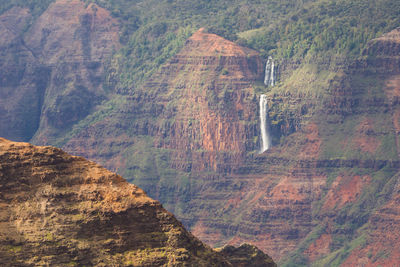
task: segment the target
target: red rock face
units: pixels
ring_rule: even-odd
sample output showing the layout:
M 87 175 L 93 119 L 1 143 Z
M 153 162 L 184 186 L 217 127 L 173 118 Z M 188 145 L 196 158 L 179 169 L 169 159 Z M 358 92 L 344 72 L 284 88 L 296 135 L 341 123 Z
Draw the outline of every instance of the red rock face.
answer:
M 400 126 L 397 97 L 398 73 L 396 68 L 387 70 L 391 75 L 382 74 L 381 62 L 389 62 L 385 68 L 392 66 L 390 55 L 381 54 L 376 61 L 368 59 L 355 63 L 360 69 L 341 73 L 331 84 L 328 95 L 321 99 L 301 99 L 305 96 L 290 94 L 276 95 L 270 100 L 294 107 L 281 131 L 287 135 L 280 143 L 261 155 L 257 155 L 259 130 L 258 117 L 258 97 L 251 84 L 262 79 L 263 66 L 260 59 L 254 51 L 239 47 L 215 35 L 199 31 L 189 39 L 180 53 L 161 68 L 142 88 L 126 98 L 117 112 L 81 131 L 66 144 L 65 148 L 72 153 L 83 155 L 103 163 L 111 169 L 135 173 L 145 172 L 149 175 L 139 180 L 153 197 L 162 200 L 168 208 L 176 212 L 181 220 L 202 240 L 214 246 L 220 246 L 226 243 L 239 245 L 243 242 L 251 242 L 270 254 L 276 260 L 283 262 L 294 251 L 303 258 L 306 265 L 334 253 L 343 253 L 343 261 L 350 255 L 365 232 L 366 226 L 374 217 L 372 211 L 381 208 L 392 200 L 392 189 L 385 188 L 399 168 L 397 132 Z M 134 165 L 128 160 L 131 155 L 146 157 L 142 165 Z M 170 172 L 171 179 L 161 176 L 165 168 Z M 161 157 L 166 157 L 166 165 L 157 165 Z M 163 156 L 151 158 L 152 153 Z M 378 41 L 371 44 L 379 46 Z
M 255 133 L 254 125 L 250 125 L 246 122 L 255 121 L 254 100 L 255 94 L 251 83 L 260 78 L 261 60 L 256 52 L 236 45 L 213 34 L 207 34 L 200 31 L 189 38 L 185 47 L 171 62 L 164 70 L 162 75 L 166 75 L 169 91 L 156 97 L 154 101 L 162 103 L 164 112 L 159 115 L 166 120 L 170 116 L 168 106 L 173 101 L 177 101 L 177 105 L 174 109 L 175 122 L 169 125 L 167 129 L 161 129 L 162 133 L 156 133 L 157 146 L 168 149 L 175 150 L 178 156 L 183 151 L 191 151 L 192 157 L 196 158 L 191 167 L 192 171 L 203 171 L 208 170 L 221 171 L 230 171 L 243 160 L 244 153 L 255 148 L 249 140 Z M 180 162 L 176 162 L 174 168 L 187 168 Z M 220 160 L 221 153 L 227 153 L 228 160 Z M 168 135 L 168 140 L 162 137 Z M 183 156 L 182 161 L 188 161 Z
M 399 225 L 400 217 L 400 186 L 397 178 L 397 183 L 395 186 L 394 192 L 389 201 L 372 215 L 368 223 L 368 228 L 365 245 L 357 247 L 349 256 L 342 266 L 395 266 L 399 264 L 400 254 L 400 249 L 398 245 L 400 238 L 400 223 Z
M 171 166 L 178 170 L 190 170 L 194 172 L 207 171 L 215 171 L 230 172 L 244 160 L 245 153 L 256 149 L 256 143 L 252 140 L 259 134 L 255 123 L 257 112 L 257 101 L 253 86 L 254 82 L 262 77 L 262 62 L 257 52 L 237 45 L 216 35 L 200 30 L 188 39 L 182 51 L 173 58 L 140 89 L 135 92 L 134 96 L 129 97 L 124 108 L 127 112 L 127 118 L 133 125 L 122 127 L 131 128 L 135 135 L 148 135 L 154 137 L 154 146 L 171 152 Z M 75 144 L 79 138 L 74 138 L 64 147 L 75 154 L 80 146 L 85 144 L 85 139 L 79 146 Z M 89 147 L 83 150 L 91 151 Z
M 385 238 L 388 231 L 397 231 L 393 225 L 398 224 L 397 195 L 378 182 L 388 179 L 385 173 L 395 173 L 398 169 L 400 120 L 399 29 L 387 34 L 371 42 L 363 58 L 332 81 L 326 96 L 322 99 L 308 99 L 302 94 L 297 95 L 290 90 L 273 96 L 271 100 L 294 108 L 284 116 L 280 131 L 287 136 L 277 145 L 261 155 L 257 155 L 259 130 L 258 115 L 258 96 L 254 84 L 262 81 L 264 64 L 257 52 L 237 45 L 220 37 L 200 30 L 188 39 L 183 49 L 130 96 L 116 96 L 117 108 L 85 128 L 77 130 L 63 147 L 71 153 L 87 157 L 142 183 L 152 196 L 163 201 L 169 209 L 178 211 L 178 215 L 203 241 L 216 246 L 228 243 L 238 245 L 244 241 L 250 241 L 282 261 L 297 248 L 309 264 L 341 248 L 340 237 L 350 241 L 359 237 L 358 229 L 368 224 L 371 234 L 366 237 L 377 246 L 358 247 L 349 253 L 348 264 L 362 264 L 376 261 L 391 265 L 398 254 L 395 249 L 389 249 L 395 242 L 397 235 Z M 20 32 L 30 16 L 26 10 L 14 9 L 0 17 L 0 53 L 8 53 L 11 46 L 17 47 L 26 71 L 13 76 L 13 70 L 21 68 L 11 58 L 0 67 L 11 70 L 1 76 L 0 109 L 8 116 L 0 117 L 2 125 L 14 120 L 16 124 L 0 128 L 0 135 L 18 135 L 22 140 L 40 128 L 33 140 L 40 144 L 54 141 L 58 131 L 66 129 L 90 113 L 90 109 L 108 96 L 101 86 L 101 78 L 104 74 L 104 60 L 111 56 L 113 49 L 118 48 L 118 24 L 107 11 L 93 4 L 87 7 L 78 0 L 54 2 L 21 39 Z M 13 107 L 22 99 L 31 104 L 27 110 L 31 113 L 36 110 L 35 125 L 28 132 L 15 126 L 24 121 L 23 114 Z M 302 62 L 283 62 L 280 68 L 283 80 Z M 374 197 L 372 201 L 363 200 L 368 191 Z M 357 208 L 377 210 L 373 215 Z M 361 255 L 370 252 L 372 256 L 367 259 Z M 18 31 L 9 31 L 9 24 Z M 350 230 L 347 221 L 356 228 Z M 145 178 L 137 177 L 144 172 Z M 45 80 L 34 80 L 40 76 Z
M 247 174 L 235 174 L 217 181 L 225 187 L 219 188 L 219 197 L 215 197 L 213 190 L 203 190 L 201 199 L 213 199 L 220 207 L 220 212 L 213 213 L 212 208 L 202 210 L 202 214 L 192 227 L 192 231 L 203 240 L 211 244 L 218 244 L 222 238 L 231 244 L 239 244 L 244 241 L 251 242 L 271 254 L 274 259 L 283 262 L 290 253 L 299 249 L 298 255 L 302 254 L 306 263 L 310 264 L 334 253 L 339 253 L 345 241 L 337 242 L 342 238 L 349 240 L 342 261 L 349 255 L 347 266 L 375 266 L 380 263 L 389 266 L 393 265 L 398 254 L 396 247 L 397 234 L 391 234 L 398 222 L 398 211 L 392 207 L 397 200 L 396 190 L 379 182 L 380 180 L 395 181 L 398 168 L 398 134 L 399 118 L 397 92 L 398 88 L 398 70 L 392 63 L 392 50 L 397 45 L 391 44 L 386 37 L 382 45 L 379 38 L 371 44 L 379 47 L 389 45 L 391 52 L 379 54 L 376 61 L 367 60 L 367 66 L 356 71 L 352 70 L 332 87 L 332 95 L 324 100 L 324 105 L 309 122 L 305 122 L 301 129 L 287 137 L 283 145 L 274 147 L 261 156 L 256 157 L 246 162 L 246 167 L 240 170 Z M 381 73 L 371 78 L 379 83 L 372 85 L 368 79 L 372 69 Z M 225 216 L 231 218 L 235 218 L 237 222 L 227 222 L 217 216 Z M 335 141 L 331 140 L 336 134 L 344 137 Z M 380 207 L 378 215 L 372 211 L 376 207 Z M 381 172 L 389 172 L 388 176 L 382 176 Z M 212 204 L 210 200 L 209 207 L 216 207 Z M 366 257 L 370 249 L 370 258 Z M 336 156 L 333 151 L 340 151 Z M 387 68 L 384 76 L 383 68 Z M 388 138 L 391 143 L 387 147 Z M 388 65 L 382 66 L 386 61 Z

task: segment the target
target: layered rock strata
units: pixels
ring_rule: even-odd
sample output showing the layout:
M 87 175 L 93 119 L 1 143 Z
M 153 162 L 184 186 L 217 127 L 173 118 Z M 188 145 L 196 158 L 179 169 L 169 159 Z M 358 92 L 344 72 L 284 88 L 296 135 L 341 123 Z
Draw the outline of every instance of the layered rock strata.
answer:
M 397 83 L 396 69 L 388 69 L 388 75 L 370 70 L 383 68 L 370 58 L 354 63 L 364 67 L 357 70 L 344 68 L 326 82 L 320 91 L 309 93 L 307 85 L 318 86 L 321 79 L 314 75 L 312 82 L 307 82 L 311 72 L 303 75 L 297 84 L 289 78 L 287 82 L 266 92 L 272 105 L 269 116 L 281 128 L 276 131 L 286 137 L 275 141 L 275 145 L 265 153 L 257 156 L 259 131 L 257 93 L 250 84 L 262 81 L 263 66 L 254 52 L 240 48 L 214 35 L 199 31 L 190 38 L 180 53 L 156 73 L 144 87 L 125 99 L 120 111 L 84 129 L 64 146 L 71 152 L 93 158 L 131 177 L 169 207 L 201 239 L 214 246 L 221 246 L 226 242 L 236 245 L 250 241 L 283 263 L 293 261 L 301 265 L 342 263 L 359 245 L 373 215 L 372 211 L 378 209 L 391 198 L 394 189 L 386 185 L 392 183 L 399 168 L 398 148 Z M 131 155 L 140 155 L 143 163 L 136 165 L 130 163 Z M 311 66 L 302 66 L 292 72 L 298 77 Z M 278 119 L 281 106 L 286 108 L 281 124 Z M 115 133 L 108 129 L 107 125 L 117 126 Z M 121 146 L 121 151 L 106 149 Z M 392 58 L 391 54 L 374 57 Z M 378 39 L 370 44 L 380 46 Z
M 99 123 L 92 129 L 88 129 L 83 131 L 69 141 L 64 147 L 72 153 L 93 157 L 84 151 L 92 151 L 92 144 L 86 140 L 93 138 L 99 128 L 112 121 L 118 120 L 124 134 L 118 133 L 108 136 L 96 138 L 97 145 L 112 138 L 116 142 L 122 139 L 129 143 L 133 141 L 125 139 L 123 134 L 137 138 L 143 136 L 152 137 L 152 147 L 169 152 L 169 166 L 176 170 L 195 173 L 202 172 L 217 172 L 230 173 L 244 161 L 246 153 L 258 149 L 258 141 L 259 129 L 257 121 L 257 96 L 254 90 L 254 82 L 262 79 L 262 61 L 257 52 L 237 45 L 214 34 L 206 33 L 202 28 L 188 39 L 183 49 L 157 72 L 146 84 L 124 100 L 124 105 L 119 109 L 119 113 Z M 94 159 L 107 164 L 101 154 L 96 154 Z
M 371 41 L 360 60 L 349 66 L 339 66 L 329 69 L 330 62 L 311 64 L 280 62 L 280 85 L 267 89 L 254 86 L 262 83 L 263 63 L 257 52 L 236 45 L 213 34 L 199 31 L 189 39 L 180 53 L 165 64 L 144 85 L 127 96 L 116 96 L 109 104 L 113 110 L 101 109 L 87 126 L 77 128 L 61 142 L 68 151 L 95 160 L 120 173 L 146 189 L 150 195 L 162 201 L 200 238 L 217 247 L 227 242 L 237 245 L 244 241 L 251 241 L 283 262 L 288 258 L 298 265 L 314 265 L 365 264 L 392 264 L 398 253 L 393 247 L 397 236 L 381 239 L 387 231 L 395 231 L 397 194 L 397 173 L 399 169 L 399 135 L 400 129 L 399 94 L 399 29 Z M 98 83 L 104 67 L 102 62 L 118 44 L 115 38 L 116 25 L 106 12 L 93 5 L 87 8 L 79 1 L 58 1 L 49 8 L 22 38 L 7 28 L 10 23 L 22 32 L 22 26 L 30 17 L 26 10 L 14 9 L 1 16 L 0 29 L 4 36 L 12 36 L 1 43 L 5 49 L 20 48 L 22 61 L 7 60 L 2 62 L 4 69 L 19 69 L 24 66 L 25 73 L 7 73 L 1 77 L 5 89 L 1 91 L 6 97 L 1 106 L 8 117 L 0 117 L 5 122 L 17 122 L 14 126 L 2 126 L 1 132 L 26 138 L 36 130 L 14 127 L 24 121 L 21 111 L 14 110 L 12 104 L 26 97 L 28 111 L 36 115 L 32 123 L 41 128 L 34 139 L 36 143 L 56 142 L 56 128 L 70 127 L 90 112 L 80 108 L 94 105 L 107 96 Z M 258 95 L 261 91 L 268 96 L 275 147 L 260 156 L 255 153 L 259 149 Z M 50 63 L 37 64 L 36 54 Z M 32 82 L 32 76 L 49 78 Z M 12 14 L 18 14 L 22 19 L 16 22 Z M 57 43 L 65 36 L 70 36 L 66 42 Z M 61 28 L 63 24 L 70 25 L 71 30 Z M 65 59 L 65 65 L 56 65 Z M 75 97 L 82 92 L 85 97 Z

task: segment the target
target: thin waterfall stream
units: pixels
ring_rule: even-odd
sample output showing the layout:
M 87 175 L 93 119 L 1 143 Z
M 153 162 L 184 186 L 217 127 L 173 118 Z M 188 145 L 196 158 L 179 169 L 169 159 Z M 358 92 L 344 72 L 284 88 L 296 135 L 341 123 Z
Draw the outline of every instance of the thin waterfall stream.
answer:
M 260 103 L 259 101 L 260 111 L 260 119 L 261 139 L 261 143 L 260 154 L 264 152 L 269 149 L 271 144 L 271 140 L 268 127 L 267 114 L 268 110 L 268 106 L 267 99 L 266 95 L 262 94 L 260 97 Z
M 268 121 L 268 102 L 266 94 L 261 94 L 260 97 L 259 107 L 260 109 L 260 119 L 261 141 L 261 145 L 259 153 L 261 154 L 270 148 L 271 144 L 271 138 L 269 130 Z M 271 56 L 269 56 L 265 66 L 265 71 L 264 84 L 268 87 L 273 87 L 275 84 L 275 64 Z

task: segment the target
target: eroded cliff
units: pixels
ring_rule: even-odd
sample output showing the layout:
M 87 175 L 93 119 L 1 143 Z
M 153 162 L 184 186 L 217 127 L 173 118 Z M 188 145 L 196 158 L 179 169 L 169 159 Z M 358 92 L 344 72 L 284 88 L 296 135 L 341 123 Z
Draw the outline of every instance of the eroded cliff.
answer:
M 256 119 L 257 111 L 255 105 L 257 101 L 253 84 L 262 77 L 262 62 L 257 52 L 237 45 L 214 34 L 207 33 L 201 29 L 188 39 L 183 49 L 157 72 L 143 87 L 135 91 L 132 96 L 124 97 L 123 104 L 116 113 L 124 114 L 115 114 L 94 126 L 106 128 L 109 122 L 118 121 L 121 131 L 134 139 L 146 137 L 151 146 L 169 153 L 169 164 L 173 169 L 186 172 L 200 172 L 215 171 L 230 172 L 243 162 L 245 153 L 256 149 L 258 145 L 256 138 L 258 131 Z M 72 153 L 81 154 L 91 157 L 95 156 L 101 162 L 107 164 L 100 154 L 90 156 L 92 149 L 87 137 L 88 130 L 80 133 L 71 139 L 64 147 Z M 96 136 L 96 143 L 103 142 L 119 133 L 110 135 L 106 134 L 100 139 Z M 125 139 L 122 134 L 118 139 Z M 97 133 L 88 133 L 92 136 Z
M 280 68 L 283 82 L 272 88 L 261 88 L 263 64 L 255 52 L 238 47 L 212 34 L 199 31 L 190 38 L 179 54 L 161 68 L 143 87 L 130 96 L 118 98 L 122 105 L 106 118 L 78 130 L 65 146 L 71 152 L 92 158 L 130 177 L 167 206 L 198 236 L 207 243 L 217 246 L 227 243 L 238 245 L 245 241 L 253 243 L 285 264 L 341 264 L 352 252 L 366 244 L 363 240 L 374 211 L 390 199 L 393 190 L 389 185 L 395 182 L 398 169 L 397 131 L 396 68 L 391 68 L 394 56 L 390 54 L 372 55 L 354 63 L 331 67 L 328 63 L 325 69 L 308 63 L 299 63 Z M 258 98 L 260 93 L 267 94 L 275 146 L 261 155 L 256 154 L 259 147 Z M 382 45 L 377 38 L 370 45 Z M 390 62 L 385 67 L 378 65 Z M 382 73 L 378 69 L 389 69 Z
M 119 49 L 119 23 L 111 17 L 109 12 L 95 4 L 86 5 L 79 0 L 69 1 L 60 0 L 52 3 L 46 11 L 38 18 L 33 18 L 28 9 L 14 7 L 0 16 L 0 29 L 2 33 L 0 38 L 2 71 L 0 88 L 1 98 L 1 122 L 0 135 L 15 140 L 29 141 L 34 136 L 35 142 L 43 144 L 53 142 L 59 133 L 68 129 L 91 112 L 96 105 L 106 98 L 110 92 L 106 91 L 104 85 L 105 68 L 114 50 Z
M 58 90 L 43 108 L 41 126 L 34 140 L 37 144 L 48 142 L 62 146 L 71 153 L 84 156 L 103 164 L 144 188 L 151 196 L 159 200 L 201 239 L 214 246 L 220 246 L 226 243 L 238 245 L 245 241 L 253 242 L 284 264 L 297 266 L 355 264 L 393 263 L 398 253 L 394 246 L 396 235 L 387 237 L 387 229 L 394 230 L 397 218 L 395 207 L 399 164 L 399 62 L 399 29 L 372 40 L 359 58 L 353 62 L 333 54 L 308 56 L 303 59 L 276 59 L 279 80 L 274 87 L 265 88 L 263 84 L 263 61 L 256 51 L 241 47 L 216 35 L 200 30 L 187 41 L 180 52 L 157 70 L 143 85 L 120 92 L 80 122 L 90 112 L 80 109 L 88 105 L 84 97 L 75 102 L 75 85 L 88 83 L 90 88 L 88 98 L 94 101 L 105 98 L 106 93 L 86 76 L 82 80 L 73 68 L 86 75 L 89 71 L 81 68 L 81 63 L 94 57 L 94 62 L 103 62 L 100 58 L 92 54 L 93 42 L 84 38 L 99 27 L 100 40 L 107 44 L 114 43 L 114 20 L 105 15 L 107 30 L 97 26 L 95 7 L 87 8 L 79 1 L 60 1 L 51 6 L 29 31 L 47 29 L 48 35 L 55 37 L 48 42 L 45 31 L 39 34 L 43 43 L 33 36 L 27 34 L 22 41 L 29 43 L 38 51 L 45 51 L 48 61 L 60 62 L 66 56 L 69 89 L 62 90 L 64 82 L 58 87 L 56 82 L 59 78 L 49 78 L 51 92 Z M 259 147 L 258 97 L 262 93 L 268 98 L 273 147 L 261 155 L 257 154 Z M 58 13 L 64 14 L 74 33 L 48 24 L 49 19 L 58 21 Z M 54 40 L 63 39 L 58 30 L 74 41 L 62 46 Z M 69 4 L 78 10 L 78 18 L 63 9 L 70 10 Z M 29 21 L 29 15 L 21 8 L 8 12 L 18 12 Z M 103 53 L 108 56 L 111 46 L 107 45 Z M 43 69 L 54 73 L 54 66 Z M 102 75 L 103 67 L 100 63 L 98 75 Z M 331 32 L 341 32 L 342 25 Z M 260 29 L 246 34 L 262 33 Z M 70 65 L 73 57 L 78 63 Z M 72 46 L 79 48 L 75 55 Z

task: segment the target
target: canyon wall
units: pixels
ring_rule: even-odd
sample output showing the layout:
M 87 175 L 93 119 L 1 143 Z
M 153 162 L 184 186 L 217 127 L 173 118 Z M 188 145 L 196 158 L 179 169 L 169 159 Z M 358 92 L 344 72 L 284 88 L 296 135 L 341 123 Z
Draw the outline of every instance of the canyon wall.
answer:
M 118 23 L 104 10 L 94 5 L 86 6 L 77 1 L 57 1 L 22 36 L 7 29 L 9 23 L 22 30 L 30 20 L 29 11 L 22 9 L 12 9 L 0 17 L 0 30 L 11 37 L 0 44 L 7 49 L 17 49 L 21 60 L 8 59 L 0 62 L 7 69 L 25 69 L 23 73 L 10 71 L 2 76 L 2 100 L 5 117 L 1 117 L 1 135 L 25 139 L 35 133 L 32 141 L 38 144 L 52 143 L 61 146 L 70 153 L 83 156 L 100 163 L 143 188 L 152 197 L 160 201 L 181 220 L 194 234 L 207 243 L 217 247 L 227 243 L 237 245 L 245 241 L 254 243 L 284 265 L 307 266 L 393 263 L 398 254 L 395 244 L 396 235 L 385 238 L 398 222 L 397 209 L 398 188 L 400 112 L 399 29 L 395 30 L 371 41 L 359 59 L 353 62 L 325 57 L 316 62 L 309 60 L 276 60 L 278 80 L 274 87 L 265 87 L 263 83 L 265 60 L 256 52 L 201 29 L 187 40 L 180 52 L 158 68 L 143 85 L 125 94 L 108 93 L 101 84 L 108 58 L 119 45 L 117 37 Z M 266 95 L 273 147 L 258 155 L 260 145 L 259 96 Z M 31 126 L 23 129 L 24 111 L 32 114 Z M 22 112 L 11 103 L 30 102 Z M 12 20 L 13 14 L 19 14 L 21 21 Z M 32 77 L 46 77 L 36 81 Z M 66 30 L 60 25 L 71 25 Z M 6 125 L 11 120 L 15 125 Z
M 135 146 L 135 142 L 149 142 L 148 150 L 155 149 L 161 153 L 165 151 L 168 155 L 169 168 L 188 173 L 230 173 L 244 162 L 246 154 L 259 148 L 259 126 L 257 121 L 258 105 L 258 98 L 254 90 L 253 83 L 263 77 L 262 61 L 257 52 L 237 45 L 214 34 L 207 33 L 201 29 L 188 39 L 183 49 L 146 82 L 143 87 L 137 90 L 131 95 L 122 97 L 118 112 L 82 131 L 67 142 L 63 147 L 72 153 L 81 154 L 90 158 L 95 157 L 101 162 L 107 165 L 107 156 L 93 151 L 92 145 L 102 145 L 111 137 L 115 143 L 122 139 L 128 145 Z M 116 133 L 101 133 L 98 128 L 106 129 L 109 123 L 115 123 L 119 125 Z M 87 142 L 92 139 L 96 144 Z M 110 163 L 109 168 L 116 168 Z
M 74 124 L 89 114 L 97 104 L 106 99 L 109 94 L 103 86 L 106 66 L 114 50 L 119 48 L 119 26 L 117 21 L 111 17 L 109 12 L 92 3 L 86 7 L 82 1 L 66 1 L 62 0 L 52 3 L 49 7 L 39 18 L 33 19 L 28 10 L 15 7 L 0 16 L 1 42 L 1 61 L 2 66 L 0 92 L 1 96 L 1 120 L 0 135 L 9 138 L 26 141 L 32 139 L 42 144 L 55 142 L 55 137 L 69 129 Z
M 264 64 L 256 52 L 239 47 L 219 37 L 200 30 L 189 39 L 180 53 L 160 68 L 142 88 L 129 96 L 120 97 L 118 111 L 76 133 L 64 146 L 68 151 L 94 159 L 132 179 L 176 214 L 191 231 L 207 243 L 217 247 L 226 243 L 238 245 L 245 241 L 255 244 L 283 264 L 341 264 L 354 251 L 361 250 L 367 243 L 374 212 L 392 198 L 393 190 L 389 185 L 395 182 L 399 166 L 397 132 L 396 70 L 391 62 L 396 57 L 389 54 L 371 55 L 352 64 L 320 71 L 320 76 L 315 76 L 310 63 L 283 67 L 285 80 L 282 84 L 268 89 L 259 86 L 262 81 Z M 269 114 L 274 146 L 264 153 L 258 156 L 260 134 L 258 101 L 260 93 L 265 93 L 270 105 Z M 378 39 L 371 42 L 370 47 L 383 45 Z M 382 243 L 382 250 L 395 250 Z

